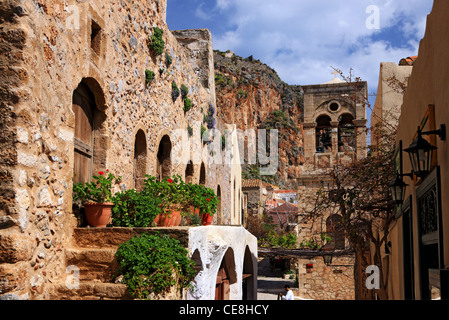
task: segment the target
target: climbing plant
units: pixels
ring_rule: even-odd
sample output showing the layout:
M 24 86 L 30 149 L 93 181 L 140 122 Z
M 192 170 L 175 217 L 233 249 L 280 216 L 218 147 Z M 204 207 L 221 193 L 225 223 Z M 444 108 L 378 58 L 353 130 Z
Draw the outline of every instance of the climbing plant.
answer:
M 188 253 L 186 249 L 182 247 L 179 241 L 166 235 L 144 233 L 144 234 L 132 238 L 127 242 L 120 245 L 116 253 L 116 258 L 119 265 L 118 274 L 123 276 L 123 283 L 127 285 L 128 290 L 133 297 L 139 299 L 149 299 L 151 293 L 159 294 L 165 292 L 173 286 L 180 288 L 188 288 L 195 275 L 194 265 L 196 263 L 188 257 Z

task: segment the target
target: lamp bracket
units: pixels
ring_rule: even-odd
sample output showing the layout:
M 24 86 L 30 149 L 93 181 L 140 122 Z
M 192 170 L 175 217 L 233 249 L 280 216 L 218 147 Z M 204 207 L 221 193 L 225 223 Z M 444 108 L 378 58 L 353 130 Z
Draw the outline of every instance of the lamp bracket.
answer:
M 439 136 L 440 138 L 440 140 L 445 141 L 446 139 L 446 128 L 445 124 L 441 124 L 440 127 L 440 129 L 431 131 L 421 132 L 422 135 L 431 135 L 435 134 Z
M 402 178 L 406 176 L 410 177 L 412 180 L 414 176 L 414 174 L 413 170 L 409 173 L 398 173 L 398 175 Z

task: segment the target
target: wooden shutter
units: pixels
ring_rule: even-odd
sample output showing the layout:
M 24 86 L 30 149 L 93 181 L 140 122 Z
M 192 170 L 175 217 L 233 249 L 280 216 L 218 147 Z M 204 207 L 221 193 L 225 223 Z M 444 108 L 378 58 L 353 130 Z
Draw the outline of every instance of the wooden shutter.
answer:
M 85 182 L 89 182 L 92 177 L 93 151 L 94 140 L 93 129 L 93 119 L 95 107 L 95 104 L 91 93 L 87 86 L 81 83 L 75 91 L 74 90 L 72 109 L 75 115 L 75 126 L 74 149 L 74 183 Z

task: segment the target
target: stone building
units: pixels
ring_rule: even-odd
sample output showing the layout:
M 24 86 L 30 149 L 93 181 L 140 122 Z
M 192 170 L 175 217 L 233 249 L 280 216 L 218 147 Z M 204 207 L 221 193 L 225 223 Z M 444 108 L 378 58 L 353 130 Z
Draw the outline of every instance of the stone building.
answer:
M 403 95 L 406 89 L 408 80 L 413 69 L 413 63 L 417 57 L 411 57 L 413 58 L 403 59 L 398 64 L 391 62 L 384 62 L 380 63 L 378 88 L 375 102 L 371 118 L 371 127 L 374 129 L 371 133 L 371 145 L 377 145 L 382 133 L 376 129 L 382 130 L 382 127 L 386 127 L 385 129 L 395 130 L 399 120 L 403 98 Z
M 79 228 L 77 220 L 72 211 L 72 182 L 89 181 L 94 174 L 105 169 L 124 178 L 114 191 L 140 187 L 146 173 L 161 178 L 177 174 L 189 181 L 213 188 L 221 202 L 213 223 L 225 225 L 241 225 L 241 171 L 238 157 L 226 162 L 228 151 L 238 155 L 236 143 L 231 143 L 229 148 L 211 154 L 214 142 L 204 147 L 200 137 L 200 125 L 208 108 L 216 111 L 211 34 L 206 30 L 170 32 L 166 24 L 166 1 L 73 1 L 47 0 L 33 1 L 7 0 L 0 3 L 0 69 L 0 114 L 1 118 L 0 141 L 0 294 L 7 298 L 47 299 L 55 283 L 63 282 L 67 275 L 68 252 L 75 246 L 73 236 Z M 212 227 L 206 232 L 210 235 L 201 239 L 221 249 L 208 253 L 207 260 L 221 261 L 230 247 L 234 253 L 226 255 L 226 260 L 235 266 L 231 285 L 231 298 L 241 298 L 244 294 L 241 288 L 232 287 L 234 283 L 242 284 L 244 246 L 248 246 L 252 259 L 257 255 L 257 241 L 242 228 L 237 227 L 247 240 L 232 244 L 227 241 L 228 227 Z M 172 99 L 173 83 L 186 86 L 194 106 L 185 112 L 181 98 Z M 156 34 L 155 26 L 163 31 L 164 50 L 160 55 L 149 46 L 151 37 Z M 201 275 L 212 279 L 219 271 L 220 264 L 205 263 Z M 234 128 L 216 120 L 211 121 L 213 127 L 222 131 L 228 129 L 231 138 L 226 140 L 235 141 Z M 214 297 L 209 292 L 203 296 L 194 296 L 198 299 Z M 194 130 L 191 138 L 187 134 L 188 126 Z M 188 145 L 186 162 L 182 152 Z M 233 260 L 234 254 L 241 254 L 238 259 Z
M 329 82 L 324 84 L 302 86 L 304 93 L 304 141 L 305 173 L 321 168 L 328 168 L 337 163 L 348 163 L 353 160 L 365 157 L 367 153 L 366 146 L 366 126 L 367 122 L 366 115 L 367 82 L 346 82 L 336 77 Z
M 397 171 L 402 174 L 410 173 L 413 168 L 406 150 L 418 136 L 418 127 L 423 131 L 422 137 L 436 149 L 430 151 L 433 155 L 429 170 L 420 174 L 414 168 L 415 174 L 413 179 L 403 175 L 403 180 L 406 185 L 403 203 L 398 204 L 396 218 L 391 226 L 388 240 L 392 246 L 381 256 L 390 266 L 388 272 L 388 298 L 393 300 L 406 299 L 426 300 L 431 299 L 449 299 L 448 271 L 449 265 L 449 201 L 447 196 L 449 192 L 449 147 L 447 133 L 445 138 L 440 130 L 442 125 L 449 126 L 449 115 L 447 105 L 449 94 L 447 79 L 449 75 L 449 62 L 444 57 L 449 49 L 446 39 L 449 31 L 449 2 L 442 0 L 435 0 L 432 11 L 427 17 L 425 36 L 420 42 L 418 57 L 413 64 L 413 68 L 403 100 L 396 138 L 397 156 Z M 430 131 L 438 131 L 434 134 L 423 134 Z
M 295 230 L 298 237 L 298 244 L 305 244 L 314 242 L 322 245 L 321 235 L 326 234 L 332 237 L 329 245 L 335 250 L 343 250 L 348 247 L 348 242 L 338 229 L 341 216 L 331 211 L 318 221 L 306 218 L 315 204 L 316 193 L 320 190 L 332 187 L 332 181 L 328 173 L 335 164 L 347 164 L 367 156 L 366 116 L 367 82 L 346 82 L 335 76 L 330 82 L 322 84 L 302 86 L 304 93 L 304 155 L 305 161 L 302 174 L 295 180 L 298 202 L 298 218 Z M 337 268 L 325 265 L 322 257 L 309 258 L 306 254 L 295 262 L 299 271 L 299 290 L 301 295 L 306 298 L 317 299 L 354 299 L 354 254 L 348 254 L 338 258 L 344 262 L 345 268 Z M 313 265 L 315 271 L 304 272 L 307 265 Z
M 263 190 L 263 182 L 259 179 L 244 179 L 242 185 L 242 191 L 244 195 L 246 200 L 246 204 L 245 208 L 246 208 L 248 214 L 256 214 L 260 215 L 263 210 L 262 200 Z

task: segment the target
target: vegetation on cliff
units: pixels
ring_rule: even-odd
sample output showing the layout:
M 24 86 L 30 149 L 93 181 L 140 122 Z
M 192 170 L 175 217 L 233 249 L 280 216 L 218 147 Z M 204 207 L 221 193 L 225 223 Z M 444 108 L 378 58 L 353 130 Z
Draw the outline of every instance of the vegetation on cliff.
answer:
M 277 174 L 273 176 L 260 176 L 258 169 L 259 165 L 243 165 L 243 178 L 259 178 L 266 182 L 275 183 L 281 186 L 287 186 L 300 174 L 303 161 L 303 147 L 302 126 L 301 122 L 303 118 L 303 94 L 300 86 L 289 85 L 282 81 L 275 70 L 251 56 L 247 58 L 240 57 L 230 52 L 221 52 L 216 50 L 214 55 L 215 67 L 215 80 L 218 110 L 217 116 L 221 118 L 223 122 L 236 124 L 238 129 L 245 131 L 249 129 L 277 129 L 279 133 L 279 166 Z

